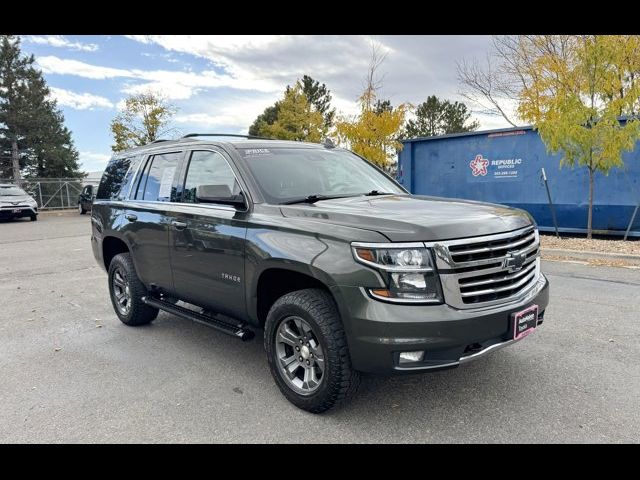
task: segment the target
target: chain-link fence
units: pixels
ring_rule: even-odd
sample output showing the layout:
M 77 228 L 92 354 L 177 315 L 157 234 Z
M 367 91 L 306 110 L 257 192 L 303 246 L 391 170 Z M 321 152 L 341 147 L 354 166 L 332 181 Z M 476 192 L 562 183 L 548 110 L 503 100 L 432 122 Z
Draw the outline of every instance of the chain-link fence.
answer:
M 97 187 L 99 181 L 75 178 L 30 178 L 28 179 L 23 179 L 21 187 L 24 190 L 37 201 L 39 209 L 44 210 L 50 210 L 72 208 L 76 208 L 78 203 L 78 197 L 85 185 L 93 185 Z M 9 179 L 0 179 L 0 183 L 16 183 Z

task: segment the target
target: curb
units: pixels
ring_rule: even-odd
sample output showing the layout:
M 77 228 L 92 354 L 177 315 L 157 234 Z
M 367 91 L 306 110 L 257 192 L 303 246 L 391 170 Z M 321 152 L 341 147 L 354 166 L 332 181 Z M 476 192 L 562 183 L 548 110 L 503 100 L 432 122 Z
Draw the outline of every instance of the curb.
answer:
M 587 260 L 591 259 L 614 260 L 623 261 L 635 265 L 640 265 L 640 255 L 613 253 L 603 253 L 599 252 L 565 249 L 541 248 L 542 258 L 546 254 L 567 257 L 573 259 Z
M 78 209 L 76 208 L 67 208 L 63 209 L 41 210 L 38 211 L 38 215 L 51 216 L 59 216 L 73 214 L 78 214 Z

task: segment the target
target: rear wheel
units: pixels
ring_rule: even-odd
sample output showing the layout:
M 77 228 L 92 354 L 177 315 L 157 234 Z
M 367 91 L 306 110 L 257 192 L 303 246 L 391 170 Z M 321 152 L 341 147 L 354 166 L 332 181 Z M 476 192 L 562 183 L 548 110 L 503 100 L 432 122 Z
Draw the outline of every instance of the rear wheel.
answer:
M 326 291 L 319 289 L 305 289 L 287 294 L 276 301 L 270 310 L 265 325 L 265 346 L 272 375 L 284 396 L 297 407 L 313 413 L 321 413 L 350 398 L 356 392 L 359 382 L 359 373 L 351 368 L 351 362 L 343 326 L 333 299 Z
M 131 257 L 129 253 L 123 253 L 115 256 L 112 260 L 109 266 L 109 274 L 108 278 L 110 294 L 113 307 L 119 319 L 125 324 L 131 326 L 136 326 L 149 323 L 157 317 L 159 310 L 149 306 L 140 300 L 148 293 L 146 288 L 139 279 L 136 273 Z

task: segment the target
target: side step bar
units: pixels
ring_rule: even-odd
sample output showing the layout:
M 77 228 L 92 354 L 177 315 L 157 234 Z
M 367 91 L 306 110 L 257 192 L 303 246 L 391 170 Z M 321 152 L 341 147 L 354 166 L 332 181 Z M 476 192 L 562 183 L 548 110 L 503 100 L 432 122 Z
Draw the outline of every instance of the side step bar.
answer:
M 251 340 L 254 336 L 254 332 L 246 328 L 244 324 L 240 322 L 235 323 L 231 323 L 212 316 L 197 312 L 181 306 L 153 297 L 145 297 L 141 300 L 148 305 L 163 310 L 167 312 L 195 322 L 200 323 L 241 339 L 243 341 Z

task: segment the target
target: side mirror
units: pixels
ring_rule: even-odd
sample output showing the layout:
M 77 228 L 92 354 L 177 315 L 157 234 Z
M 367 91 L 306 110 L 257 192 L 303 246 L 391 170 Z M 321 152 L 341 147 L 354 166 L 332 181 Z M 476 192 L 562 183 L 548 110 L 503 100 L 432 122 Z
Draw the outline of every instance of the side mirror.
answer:
M 246 207 L 246 202 L 243 194 L 232 195 L 231 191 L 228 185 L 225 184 L 221 185 L 198 185 L 196 188 L 196 199 L 202 203 L 215 203 L 229 205 L 239 208 Z

